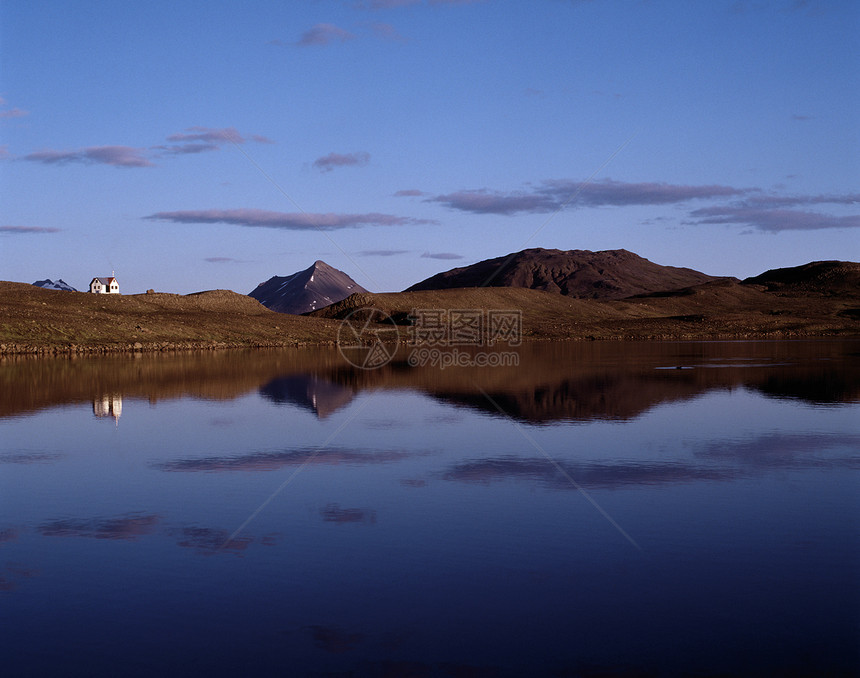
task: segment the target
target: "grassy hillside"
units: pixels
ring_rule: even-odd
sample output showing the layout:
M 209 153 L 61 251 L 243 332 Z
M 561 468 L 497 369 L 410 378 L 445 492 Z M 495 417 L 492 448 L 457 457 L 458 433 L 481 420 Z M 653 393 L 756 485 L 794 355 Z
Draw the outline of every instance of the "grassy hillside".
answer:
M 544 291 L 520 288 L 469 288 L 376 294 L 360 293 L 306 317 L 272 312 L 248 296 L 222 290 L 187 295 L 153 294 L 113 296 L 47 290 L 27 284 L 0 282 L 0 353 L 69 352 L 294 346 L 334 344 L 341 320 L 358 308 L 370 306 L 384 311 L 405 326 L 413 309 L 472 309 L 521 310 L 524 340 L 607 339 L 784 338 L 812 336 L 860 336 L 860 292 L 848 289 L 837 295 L 771 293 L 762 285 L 741 284 L 731 279 L 720 279 L 690 287 L 614 300 L 576 299 Z
M 335 340 L 338 323 L 275 313 L 248 296 L 221 290 L 182 295 L 160 293 L 136 295 L 103 295 L 47 290 L 23 283 L 0 282 L 0 352 L 30 352 L 50 349 L 75 351 L 144 350 L 159 350 L 179 348 L 248 347 L 330 343 Z

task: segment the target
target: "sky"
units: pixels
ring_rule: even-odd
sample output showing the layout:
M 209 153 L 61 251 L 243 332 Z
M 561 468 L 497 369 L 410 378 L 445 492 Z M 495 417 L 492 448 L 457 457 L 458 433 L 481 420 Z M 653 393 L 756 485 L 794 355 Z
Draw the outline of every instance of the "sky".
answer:
M 860 3 L 852 0 L 351 0 L 127 2 L 0 0 L 0 279 L 24 282 L 59 278 L 84 291 L 92 277 L 116 274 L 123 293 L 232 290 L 246 294 L 271 276 L 295 273 L 321 258 L 372 291 L 397 291 L 444 270 L 532 247 L 598 250 L 625 248 L 657 263 L 743 278 L 774 268 L 832 259 L 860 261 L 860 57 Z

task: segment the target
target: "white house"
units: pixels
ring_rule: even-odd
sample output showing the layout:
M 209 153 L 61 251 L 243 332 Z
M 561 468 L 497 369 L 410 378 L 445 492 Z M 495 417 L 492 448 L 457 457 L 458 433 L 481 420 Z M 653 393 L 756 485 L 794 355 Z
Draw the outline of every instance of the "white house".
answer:
M 112 277 L 97 277 L 92 280 L 89 286 L 90 293 L 105 294 L 119 294 L 119 286 L 115 277 L 111 276 Z

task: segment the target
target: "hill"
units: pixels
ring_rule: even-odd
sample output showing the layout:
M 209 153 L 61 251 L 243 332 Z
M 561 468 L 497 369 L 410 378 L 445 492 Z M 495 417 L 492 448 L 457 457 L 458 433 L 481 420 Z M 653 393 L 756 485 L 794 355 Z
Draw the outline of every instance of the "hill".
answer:
M 216 290 L 184 295 L 157 293 L 130 295 L 100 295 L 49 290 L 22 283 L 0 282 L 0 353 L 69 351 L 74 352 L 99 352 L 119 350 L 152 350 L 230 347 L 288 346 L 309 343 L 333 343 L 338 324 L 320 320 L 282 315 L 269 310 L 248 296 L 225 290 Z
M 510 287 L 431 290 L 376 294 L 355 294 L 336 304 L 311 314 L 316 317 L 343 319 L 358 308 L 373 307 L 385 312 L 398 324 L 408 326 L 413 309 L 484 309 L 519 310 L 522 314 L 523 339 L 665 339 L 787 337 L 833 335 L 855 335 L 860 333 L 860 318 L 851 312 L 860 302 L 859 295 L 836 297 L 830 300 L 782 297 L 726 277 L 675 290 L 640 295 L 617 300 L 576 299 L 545 291 Z
M 860 263 L 844 261 L 819 261 L 805 264 L 801 266 L 773 269 L 754 277 L 743 280 L 744 285 L 760 285 L 772 292 L 787 294 L 820 294 L 829 296 L 860 293 Z
M 309 268 L 285 277 L 274 276 L 256 287 L 248 296 L 257 300 L 269 309 L 282 313 L 301 314 L 319 309 L 341 300 L 354 293 L 367 291 L 345 273 L 328 265 L 324 261 L 317 260 Z
M 408 288 L 406 292 L 471 287 L 517 287 L 541 290 L 575 298 L 592 299 L 618 299 L 634 295 L 681 288 L 717 279 L 692 269 L 659 265 L 624 249 L 593 252 L 586 250 L 552 250 L 533 248 L 437 274 Z

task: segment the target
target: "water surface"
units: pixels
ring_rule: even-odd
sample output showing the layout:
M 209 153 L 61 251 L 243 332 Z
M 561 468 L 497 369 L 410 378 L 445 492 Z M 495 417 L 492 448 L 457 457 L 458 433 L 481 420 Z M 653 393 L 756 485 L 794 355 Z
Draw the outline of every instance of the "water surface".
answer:
M 795 674 L 850 673 L 860 670 L 860 498 L 860 342 L 588 343 L 522 346 L 519 367 L 462 369 L 410 368 L 403 356 L 378 371 L 353 369 L 334 351 L 237 352 L 65 359 L 4 359 L 0 364 L 0 664 L 5 675 L 149 676 L 166 675 L 506 676 Z

